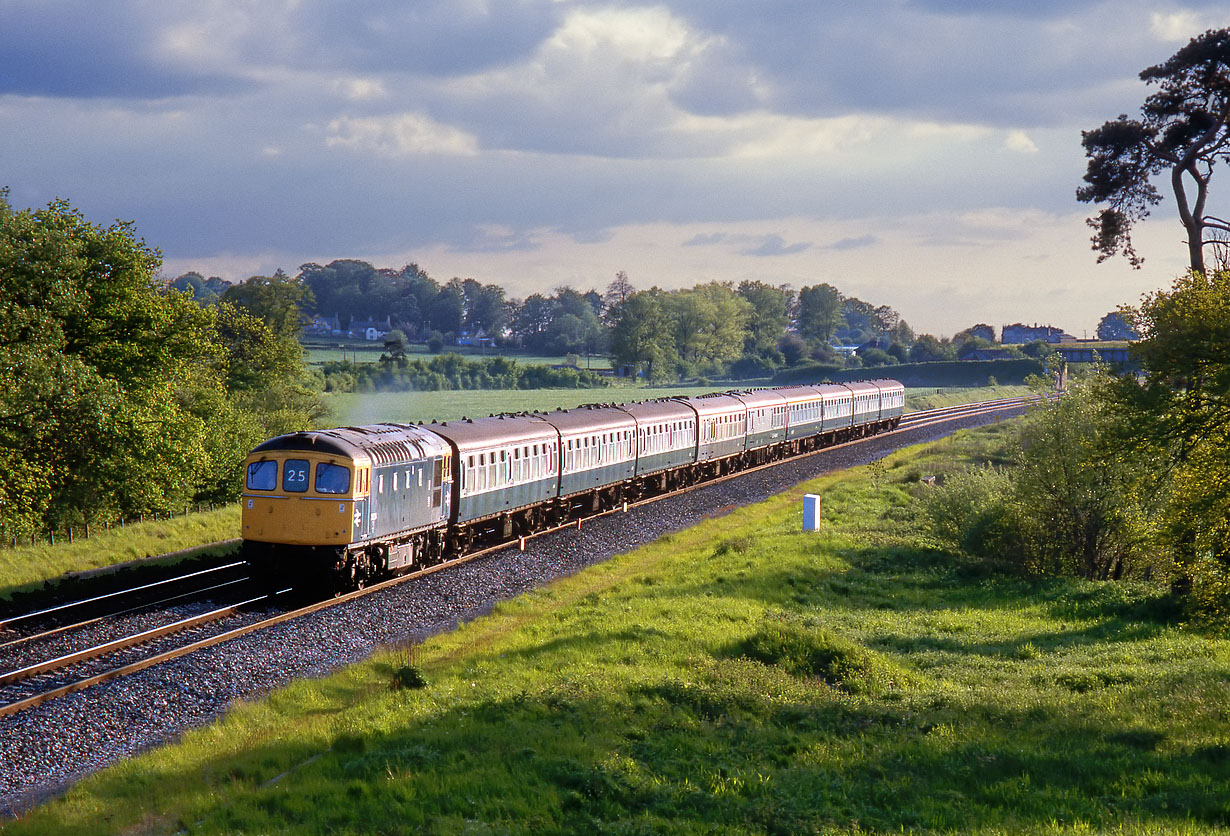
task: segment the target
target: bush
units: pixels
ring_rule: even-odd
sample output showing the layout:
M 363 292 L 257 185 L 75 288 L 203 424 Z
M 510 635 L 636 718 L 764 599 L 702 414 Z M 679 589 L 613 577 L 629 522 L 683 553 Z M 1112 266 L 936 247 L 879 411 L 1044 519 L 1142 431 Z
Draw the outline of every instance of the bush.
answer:
M 778 666 L 795 676 L 813 676 L 850 693 L 881 693 L 893 687 L 910 684 L 913 676 L 881 655 L 857 643 L 839 636 L 813 623 L 796 618 L 779 615 L 765 620 L 757 631 L 743 642 L 739 648 L 740 655 L 768 664 Z

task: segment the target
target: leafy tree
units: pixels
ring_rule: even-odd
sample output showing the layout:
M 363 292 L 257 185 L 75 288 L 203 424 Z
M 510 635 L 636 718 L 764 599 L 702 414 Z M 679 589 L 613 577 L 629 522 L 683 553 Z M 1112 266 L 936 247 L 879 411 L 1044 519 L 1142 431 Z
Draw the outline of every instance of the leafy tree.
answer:
M 7 192 L 0 191 L 0 452 L 0 519 L 9 531 L 171 507 L 190 499 L 205 453 L 194 446 L 211 414 L 198 410 L 206 395 L 221 391 L 208 366 L 215 353 L 207 338 L 210 314 L 181 293 L 167 293 L 155 278 L 160 256 L 136 237 L 129 223 L 104 228 L 91 225 L 65 201 L 56 201 L 43 210 L 14 212 L 7 202 Z
M 744 298 L 735 293 L 729 284 L 713 282 L 670 294 L 668 304 L 673 311 L 674 333 L 677 353 L 681 361 L 692 370 L 702 366 L 715 367 L 737 359 L 740 355 L 747 336 L 747 324 L 752 306 Z
M 1077 190 L 1078 201 L 1108 205 L 1087 222 L 1095 232 L 1092 241 L 1100 262 L 1121 252 L 1135 268 L 1143 262 L 1132 245 L 1131 230 L 1162 199 L 1152 180 L 1161 172 L 1169 172 L 1170 184 L 1187 238 L 1190 269 L 1201 272 L 1205 270 L 1204 247 L 1230 234 L 1230 222 L 1207 213 L 1209 183 L 1216 164 L 1230 161 L 1230 29 L 1210 30 L 1192 40 L 1164 63 L 1143 70 L 1139 77 L 1149 85 L 1157 84 L 1158 90 L 1145 99 L 1139 120 L 1123 115 L 1081 135 L 1088 160 L 1084 186 Z
M 494 338 L 502 332 L 508 321 L 508 307 L 504 297 L 504 288 L 492 284 L 484 285 L 469 277 L 462 284 L 465 301 L 465 324 L 472 330 L 482 329 L 487 335 Z
M 455 336 L 462 330 L 465 312 L 465 295 L 461 280 L 454 279 L 443 287 L 433 300 L 429 303 L 427 321 L 432 330 Z
M 273 277 L 254 276 L 243 282 L 228 288 L 222 296 L 222 300 L 239 306 L 263 320 L 276 335 L 296 339 L 301 326 L 303 310 L 311 306 L 313 302 L 311 289 L 296 278 L 291 278 L 279 269 Z
M 1147 374 L 1141 397 L 1151 412 L 1163 418 L 1161 426 L 1167 437 L 1180 443 L 1184 449 L 1200 443 L 1230 425 L 1230 271 L 1224 270 L 1207 275 L 1192 271 L 1177 280 L 1171 290 L 1148 294 L 1132 317 L 1132 323 L 1142 338 L 1132 349 Z
M 909 361 L 914 362 L 932 362 L 953 359 L 954 355 L 951 344 L 946 341 L 942 341 L 929 334 L 923 334 L 916 337 L 909 351 Z
M 1110 311 L 1100 319 L 1095 332 L 1098 339 L 1106 341 L 1125 340 L 1133 340 L 1138 338 L 1136 331 L 1132 328 L 1123 311 Z
M 744 354 L 769 361 L 774 365 L 779 365 L 784 360 L 778 346 L 790 323 L 790 311 L 793 294 L 787 287 L 777 287 L 758 281 L 743 281 L 738 285 L 737 293 L 749 303 L 748 333 L 744 346 Z
M 40 210 L 13 211 L 0 191 L 0 431 L 0 524 L 9 534 L 73 522 L 109 520 L 144 512 L 178 510 L 196 498 L 234 496 L 243 453 L 272 429 L 278 432 L 308 426 L 322 414 L 318 393 L 307 384 L 301 352 L 294 339 L 278 334 L 262 319 L 229 302 L 202 308 L 186 293 L 173 291 L 156 278 L 160 256 L 136 237 L 130 224 L 95 227 L 63 200 Z
M 649 290 L 634 293 L 612 308 L 611 358 L 614 363 L 643 368 L 650 382 L 658 382 L 676 377 L 675 369 L 678 362 L 674 333 L 673 312 L 667 301 L 667 294 L 655 286 Z
M 223 293 L 230 287 L 230 283 L 216 276 L 212 276 L 207 279 L 195 271 L 191 271 L 175 278 L 168 284 L 171 289 L 183 292 L 191 291 L 194 299 L 200 304 L 211 304 L 216 303 Z
M 799 292 L 798 299 L 797 321 L 800 334 L 807 338 L 827 342 L 831 341 L 840 322 L 843 298 L 840 292 L 828 283 L 814 286 L 805 287 Z

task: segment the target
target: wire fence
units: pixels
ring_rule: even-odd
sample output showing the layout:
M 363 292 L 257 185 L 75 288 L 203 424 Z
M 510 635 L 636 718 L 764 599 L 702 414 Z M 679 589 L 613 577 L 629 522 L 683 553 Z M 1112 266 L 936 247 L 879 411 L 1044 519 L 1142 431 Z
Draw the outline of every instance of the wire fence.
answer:
M 71 543 L 115 530 L 124 530 L 131 526 L 150 522 L 168 520 L 193 514 L 211 512 L 228 506 L 226 504 L 208 503 L 200 503 L 178 512 L 140 514 L 137 517 L 99 524 L 84 523 L 80 525 L 71 525 L 41 532 L 36 531 L 20 535 L 9 533 L 0 542 L 10 547 L 48 545 L 53 546 L 59 543 Z

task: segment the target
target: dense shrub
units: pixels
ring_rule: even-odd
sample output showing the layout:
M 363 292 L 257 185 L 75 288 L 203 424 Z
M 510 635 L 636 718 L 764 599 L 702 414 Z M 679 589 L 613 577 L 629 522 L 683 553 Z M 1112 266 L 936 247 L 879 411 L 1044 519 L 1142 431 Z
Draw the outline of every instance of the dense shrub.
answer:
M 537 365 L 523 365 L 514 360 L 502 357 L 469 359 L 450 353 L 426 359 L 386 358 L 380 363 L 329 362 L 323 367 L 328 391 L 430 391 L 452 389 L 486 389 L 595 388 L 608 385 L 603 377 L 590 371 Z

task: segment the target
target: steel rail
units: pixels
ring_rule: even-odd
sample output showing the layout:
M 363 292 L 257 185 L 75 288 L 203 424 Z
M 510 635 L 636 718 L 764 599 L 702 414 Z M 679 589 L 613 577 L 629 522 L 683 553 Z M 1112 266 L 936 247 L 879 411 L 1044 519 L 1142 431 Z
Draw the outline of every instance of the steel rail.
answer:
M 40 610 L 0 620 L 0 630 L 9 629 L 13 623 L 43 616 L 125 595 L 129 595 L 215 572 L 244 565 L 243 560 L 149 583 L 88 598 L 57 605 Z
M 59 626 L 6 641 L 0 644 L 0 651 L 35 641 L 49 638 L 59 634 L 93 625 L 107 620 L 166 605 L 177 601 L 196 597 L 228 587 L 247 582 L 249 578 L 243 577 L 195 589 L 157 600 L 148 602 L 122 610 L 115 611 L 81 621 Z
M 834 450 L 966 417 L 1022 408 L 1038 399 L 1025 397 L 1004 399 L 916 412 L 903 416 L 902 426 L 874 435 L 866 436 L 702 481 L 679 490 L 657 495 L 583 517 L 464 555 L 294 610 L 289 611 L 164 652 L 0 707 L 0 717 L 41 704 L 57 697 L 138 672 L 158 664 L 215 646 L 249 634 L 317 612 L 514 547 L 524 548 L 526 541 L 571 528 L 580 530 L 582 522 L 637 508 L 777 466 L 798 461 Z

